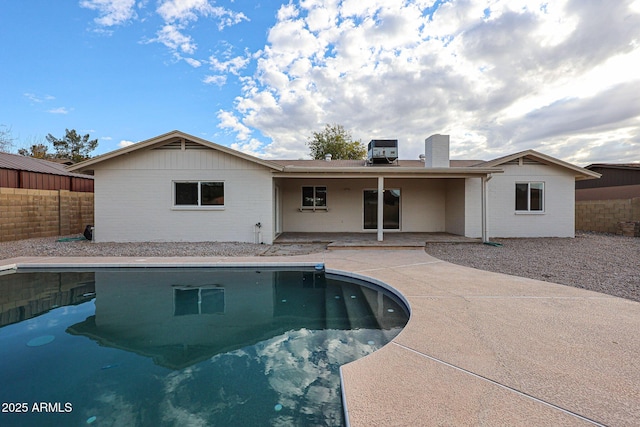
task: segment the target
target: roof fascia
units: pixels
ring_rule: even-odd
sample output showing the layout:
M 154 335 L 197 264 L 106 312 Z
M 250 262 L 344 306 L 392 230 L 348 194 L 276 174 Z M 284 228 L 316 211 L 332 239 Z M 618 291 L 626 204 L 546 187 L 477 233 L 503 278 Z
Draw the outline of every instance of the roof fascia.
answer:
M 501 168 L 479 168 L 475 167 L 455 168 L 394 168 L 391 170 L 387 167 L 352 167 L 330 168 L 288 166 L 282 171 L 274 174 L 275 177 L 286 178 L 301 178 L 320 177 L 327 178 L 331 177 L 340 178 L 358 178 L 377 177 L 381 176 L 389 178 L 459 178 L 481 177 L 504 172 Z
M 67 167 L 68 171 L 85 170 L 93 170 L 93 166 L 129 153 L 142 150 L 162 143 L 174 138 L 184 138 L 202 145 L 251 162 L 279 171 L 283 169 L 281 165 L 254 157 L 215 143 L 200 138 L 180 131 L 175 130 L 150 139 L 133 144 L 87 160 Z

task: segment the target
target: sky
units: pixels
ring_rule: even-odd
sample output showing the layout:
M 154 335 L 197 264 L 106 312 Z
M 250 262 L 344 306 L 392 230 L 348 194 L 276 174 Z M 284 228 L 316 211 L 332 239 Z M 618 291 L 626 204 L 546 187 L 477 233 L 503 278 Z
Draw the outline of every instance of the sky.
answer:
M 398 139 L 401 159 L 416 159 L 424 150 L 424 139 L 435 133 L 451 135 L 451 158 L 488 160 L 530 148 L 581 166 L 601 162 L 640 162 L 640 0 L 366 0 L 234 0 L 23 0 L 0 0 L 0 100 L 0 126 L 14 138 L 14 150 L 44 141 L 47 133 L 61 139 L 69 128 L 99 140 L 96 156 L 176 129 L 265 159 L 309 158 L 308 138 L 329 124 L 341 124 L 355 140 Z

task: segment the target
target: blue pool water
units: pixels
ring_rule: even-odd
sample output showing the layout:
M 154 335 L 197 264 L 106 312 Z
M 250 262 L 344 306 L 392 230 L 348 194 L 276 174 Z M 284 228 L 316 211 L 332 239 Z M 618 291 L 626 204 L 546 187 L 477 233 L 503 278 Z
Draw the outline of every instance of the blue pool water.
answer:
M 409 318 L 403 302 L 389 292 L 370 284 L 318 271 L 255 269 L 153 269 L 100 269 L 92 271 L 19 272 L 0 276 L 0 400 L 2 407 L 0 426 L 87 426 L 344 426 L 338 367 L 377 350 L 398 334 Z

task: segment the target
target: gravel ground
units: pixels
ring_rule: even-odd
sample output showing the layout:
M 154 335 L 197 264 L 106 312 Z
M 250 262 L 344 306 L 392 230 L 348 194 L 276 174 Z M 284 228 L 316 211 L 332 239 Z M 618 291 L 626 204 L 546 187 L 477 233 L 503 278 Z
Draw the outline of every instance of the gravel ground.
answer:
M 227 242 L 164 243 L 147 242 L 143 243 L 95 243 L 85 240 L 80 234 L 71 236 L 39 238 L 0 243 L 0 260 L 23 256 L 50 256 L 79 257 L 107 256 L 114 257 L 163 257 L 186 256 L 202 257 L 215 256 L 259 256 L 292 255 L 311 253 L 322 251 L 326 249 L 326 245 L 311 244 L 297 245 L 264 245 L 247 243 Z
M 633 300 L 640 301 L 640 238 L 596 233 L 577 233 L 575 238 L 491 239 L 504 246 L 498 247 L 476 244 L 427 244 L 425 252 L 439 259 L 453 263 L 479 269 L 525 277 L 577 287 Z
M 640 301 L 640 238 L 592 233 L 578 233 L 574 239 L 552 238 L 510 239 L 492 239 L 504 246 L 496 247 L 487 245 L 464 243 L 453 244 L 439 243 L 427 244 L 425 252 L 439 259 L 466 266 L 568 285 Z M 21 256 L 121 256 L 142 257 L 165 256 L 252 256 L 293 255 L 320 252 L 327 248 L 323 244 L 276 245 L 272 246 L 243 243 L 94 243 L 84 240 L 59 241 L 59 236 L 0 243 L 0 260 Z

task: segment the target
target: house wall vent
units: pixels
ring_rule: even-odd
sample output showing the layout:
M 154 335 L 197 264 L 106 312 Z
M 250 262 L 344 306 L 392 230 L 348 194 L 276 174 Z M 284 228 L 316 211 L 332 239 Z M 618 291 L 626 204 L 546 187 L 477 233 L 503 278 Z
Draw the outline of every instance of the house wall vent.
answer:
M 398 139 L 392 140 L 371 140 L 368 145 L 368 155 L 367 159 L 369 164 L 390 164 L 394 162 L 398 159 Z

